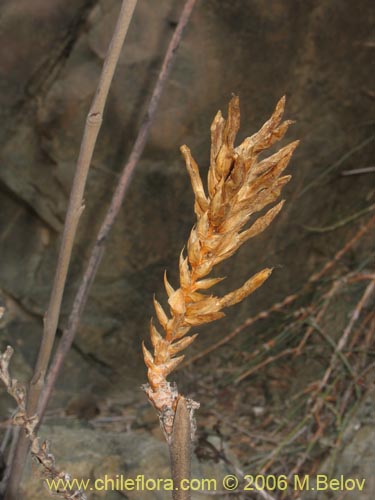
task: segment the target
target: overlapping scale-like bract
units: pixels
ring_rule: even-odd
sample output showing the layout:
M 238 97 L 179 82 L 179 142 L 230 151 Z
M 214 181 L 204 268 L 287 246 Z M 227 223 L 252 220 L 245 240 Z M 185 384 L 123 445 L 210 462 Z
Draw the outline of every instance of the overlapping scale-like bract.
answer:
M 211 322 L 224 316 L 223 309 L 241 301 L 262 285 L 272 272 L 270 268 L 263 269 L 249 279 L 238 289 L 220 297 L 205 292 L 224 278 L 206 278 L 215 265 L 232 256 L 245 241 L 258 235 L 268 227 L 282 208 L 284 201 L 280 201 L 248 226 L 250 218 L 278 199 L 285 184 L 290 180 L 291 175 L 282 175 L 299 141 L 292 142 L 267 158 L 258 160 L 260 154 L 282 138 L 292 121 L 282 121 L 285 103 L 284 97 L 279 101 L 273 114 L 257 133 L 245 139 L 239 146 L 235 147 L 235 139 L 240 126 L 240 115 L 239 100 L 236 96 L 231 99 L 228 110 L 228 119 L 224 119 L 220 111 L 216 115 L 211 126 L 211 150 L 206 192 L 200 175 L 199 168 L 188 147 L 184 145 L 181 149 L 190 178 L 195 198 L 194 209 L 197 220 L 190 234 L 186 251 L 181 253 L 179 263 L 179 287 L 175 290 L 164 275 L 164 284 L 168 296 L 169 314 L 165 312 L 159 302 L 154 299 L 156 315 L 163 333 L 159 332 L 151 320 L 150 333 L 153 353 L 143 345 L 144 359 L 148 369 L 149 386 L 146 390 L 151 401 L 160 413 L 173 406 L 176 396 L 166 379 L 184 358 L 180 353 L 195 340 L 196 334 L 187 336 L 192 328 Z

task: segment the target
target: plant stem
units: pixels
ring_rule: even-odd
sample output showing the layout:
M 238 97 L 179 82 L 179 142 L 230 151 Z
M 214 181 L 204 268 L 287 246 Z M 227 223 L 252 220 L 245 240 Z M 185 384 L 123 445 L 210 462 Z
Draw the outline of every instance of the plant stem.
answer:
M 315 186 L 332 171 L 336 169 L 340 166 L 349 158 L 354 154 L 359 151 L 372 142 L 373 142 L 374 138 L 373 136 L 370 136 L 347 152 L 342 156 L 334 163 L 326 168 L 324 168 L 320 174 L 315 176 L 313 180 L 305 186 L 299 194 L 300 197 L 305 194 L 311 187 Z
M 55 338 L 60 313 L 63 294 L 74 241 L 80 217 L 84 209 L 83 196 L 89 168 L 97 138 L 101 126 L 104 109 L 110 86 L 123 44 L 133 13 L 138 0 L 123 0 L 120 13 L 107 55 L 105 59 L 99 83 L 89 112 L 87 117 L 68 206 L 54 280 L 47 311 L 44 320 L 43 335 L 33 376 L 29 386 L 27 408 L 27 413 L 30 417 L 37 412 L 38 402 L 45 383 L 45 378 L 48 367 Z M 5 500 L 14 500 L 17 496 L 28 449 L 28 441 L 22 432 L 18 443 Z
M 179 46 L 181 41 L 183 32 L 188 22 L 196 0 L 187 0 L 182 12 L 177 26 L 167 49 L 159 75 L 135 142 L 127 162 L 124 166 L 119 182 L 114 193 L 108 210 L 99 231 L 91 253 L 87 267 L 74 300 L 67 327 L 64 331 L 49 371 L 45 388 L 43 392 L 39 407 L 39 413 L 43 416 L 57 378 L 65 359 L 75 337 L 84 308 L 86 304 L 89 291 L 104 253 L 108 236 L 123 202 L 127 190 L 129 186 L 136 167 L 143 152 L 156 111 Z
M 310 226 L 306 225 L 301 225 L 307 231 L 315 233 L 324 233 L 333 231 L 344 226 L 349 223 L 354 221 L 366 214 L 375 210 L 375 204 L 372 205 L 338 221 L 336 223 L 323 227 Z
M 336 365 L 337 358 L 342 352 L 347 342 L 354 325 L 359 318 L 360 314 L 374 291 L 375 287 L 375 281 L 371 281 L 365 290 L 361 298 L 356 306 L 346 327 L 341 337 L 331 358 L 330 364 L 325 372 L 324 376 L 319 385 L 317 390 L 317 394 L 321 393 L 326 385 Z M 313 414 L 320 410 L 325 400 L 321 399 L 317 399 L 312 411 Z
M 191 479 L 191 456 L 192 452 L 191 437 L 191 428 L 190 415 L 185 398 L 181 396 L 178 401 L 177 408 L 175 414 L 171 442 L 169 446 L 172 478 L 174 485 L 174 489 L 172 494 L 173 500 L 190 500 L 191 496 L 189 491 L 183 491 L 182 486 L 186 487 L 186 483 Z M 185 485 L 180 483 L 184 481 Z

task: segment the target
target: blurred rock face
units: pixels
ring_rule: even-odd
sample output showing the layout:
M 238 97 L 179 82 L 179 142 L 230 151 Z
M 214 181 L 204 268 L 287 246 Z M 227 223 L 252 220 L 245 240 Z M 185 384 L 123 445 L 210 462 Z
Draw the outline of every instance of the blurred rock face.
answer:
M 168 494 L 168 481 L 170 477 L 168 449 L 163 440 L 135 431 L 125 433 L 101 432 L 98 428 L 94 430 L 78 423 L 71 425 L 63 425 L 44 426 L 41 431 L 52 440 L 54 449 L 58 450 L 61 463 L 70 470 L 74 470 L 74 478 L 85 481 L 91 480 L 90 484 L 91 490 L 87 487 L 91 500 L 99 500 L 103 498 L 110 500 L 120 500 L 125 497 L 131 500 L 138 500 L 141 495 L 143 500 L 164 500 Z M 201 463 L 194 457 L 192 465 L 192 476 L 196 481 L 208 478 L 212 480 L 212 484 L 220 485 L 223 477 L 230 472 L 230 468 L 225 461 Z M 28 468 L 21 496 L 26 500 L 33 500 L 37 498 L 48 498 L 48 494 L 37 466 L 33 465 Z M 208 496 L 194 491 L 194 500 L 204 500 Z M 159 480 L 159 488 L 153 485 Z M 136 490 L 137 476 L 139 482 Z M 74 459 L 71 458 L 74 449 Z M 166 491 L 162 488 L 166 484 Z M 130 480 L 125 484 L 126 479 Z
M 328 235 L 323 242 L 302 232 L 301 224 L 326 225 L 345 209 L 348 213 L 367 192 L 366 179 L 342 179 L 335 171 L 300 197 L 300 191 L 342 156 L 368 138 L 369 100 L 370 23 L 367 15 L 371 2 L 361 2 L 361 6 L 336 0 L 332 2 L 312 1 L 206 0 L 198 3 L 178 54 L 144 154 L 113 232 L 89 301 L 61 390 L 68 390 L 95 377 L 124 384 L 124 374 L 140 382 L 144 374 L 139 340 L 146 335 L 154 291 L 162 299 L 162 274 L 167 267 L 172 281 L 177 269 L 177 259 L 193 221 L 191 188 L 177 147 L 187 142 L 200 165 L 207 165 L 209 154 L 209 125 L 218 108 L 225 113 L 231 92 L 240 94 L 242 123 L 240 138 L 251 133 L 268 118 L 281 94 L 287 93 L 287 114 L 299 122 L 287 137 L 303 139 L 290 170 L 294 177 L 288 188 L 286 208 L 272 228 L 238 254 L 224 271 L 236 285 L 264 264 L 283 266 L 263 289 L 234 312 L 236 322 L 295 289 L 336 247 L 343 233 Z M 0 209 L 0 288 L 17 306 L 18 313 L 5 325 L 5 338 L 10 338 L 28 365 L 32 365 L 55 266 L 58 245 L 83 128 L 120 5 L 120 0 L 34 0 L 4 0 L 0 6 Z M 127 158 L 183 2 L 171 0 L 139 0 L 112 87 L 87 187 L 86 209 L 79 228 L 61 322 L 63 326 L 91 246 L 119 174 Z M 365 165 L 371 151 L 365 145 L 347 159 L 345 168 Z M 219 325 L 220 331 L 229 330 L 233 316 Z

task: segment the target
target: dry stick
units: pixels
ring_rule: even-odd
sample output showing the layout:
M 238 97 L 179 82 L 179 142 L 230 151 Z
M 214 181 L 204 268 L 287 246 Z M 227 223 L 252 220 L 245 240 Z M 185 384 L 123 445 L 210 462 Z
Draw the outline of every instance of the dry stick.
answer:
M 33 378 L 30 387 L 28 397 L 28 413 L 33 414 L 36 410 L 40 393 L 43 387 L 45 376 L 54 342 L 61 306 L 62 299 L 74 240 L 80 216 L 84 210 L 83 195 L 89 168 L 98 134 L 101 126 L 104 108 L 110 85 L 137 0 L 132 1 L 124 1 L 108 54 L 106 58 L 96 94 L 87 119 L 68 207 L 66 217 L 56 272 L 48 308 L 45 316 L 43 337 Z
M 371 320 L 374 324 L 375 314 L 371 311 L 364 319 L 359 326 L 354 334 L 352 339 L 348 347 L 349 351 L 350 351 L 348 355 L 353 354 L 355 346 L 368 323 L 370 322 L 370 327 L 365 335 L 364 346 L 363 350 L 365 354 L 370 350 L 371 342 L 371 338 L 375 333 L 375 328 L 371 328 Z M 340 402 L 339 412 L 341 416 L 343 416 L 353 389 L 353 386 L 356 386 L 358 382 L 362 377 L 363 369 L 360 373 L 358 368 L 363 368 L 366 364 L 366 356 L 364 360 L 360 358 L 358 365 L 356 368 L 357 375 L 356 379 L 352 380 L 348 386 Z
M 321 174 L 315 176 L 314 180 L 307 184 L 300 193 L 299 196 L 301 196 L 307 192 L 310 188 L 317 185 L 321 179 L 325 178 L 330 172 L 334 170 L 340 166 L 349 158 L 358 151 L 362 150 L 366 146 L 372 142 L 373 142 L 374 138 L 373 136 L 370 136 L 347 152 L 341 157 L 333 164 L 323 170 Z
M 354 283 L 359 281 L 368 280 L 375 280 L 375 275 L 371 274 L 355 273 L 354 275 L 350 274 L 344 277 L 334 281 L 330 289 L 325 293 L 323 297 L 324 301 L 323 305 L 319 311 L 314 321 L 318 326 L 327 309 L 333 296 L 334 296 L 342 285 L 349 283 Z M 310 325 L 296 350 L 296 354 L 298 357 L 301 353 L 309 338 L 314 331 L 316 329 L 314 325 Z
M 353 237 L 353 238 L 346 243 L 342 249 L 340 249 L 330 261 L 328 261 L 318 273 L 314 274 L 310 277 L 309 282 L 315 282 L 319 280 L 345 255 L 364 234 L 375 224 L 375 215 L 369 219 L 369 221 L 364 226 L 359 229 L 357 233 Z
M 366 288 L 353 313 L 348 324 L 343 333 L 338 343 L 335 351 L 332 355 L 330 363 L 316 391 L 315 396 L 316 400 L 311 410 L 310 417 L 318 414 L 324 404 L 324 398 L 317 398 L 318 394 L 324 389 L 336 365 L 339 353 L 341 353 L 347 342 L 354 325 L 358 319 L 362 311 L 375 288 L 375 281 L 371 281 Z M 297 473 L 308 458 L 308 450 L 299 458 L 296 465 L 290 474 L 290 477 Z M 310 441 L 310 448 L 315 443 L 319 436 L 317 435 Z
M 327 334 L 325 332 L 313 319 L 311 323 L 315 329 L 318 334 L 323 338 L 336 354 L 338 359 L 340 359 L 343 365 L 351 376 L 353 380 L 357 383 L 358 376 L 349 362 L 346 356 L 342 352 L 338 350 L 336 345 L 333 339 Z
M 173 500 L 190 500 L 190 491 L 182 488 L 188 486 L 182 482 L 191 478 L 191 459 L 192 451 L 191 434 L 190 413 L 185 398 L 180 397 L 178 401 L 174 420 L 171 443 L 169 446 L 171 466 L 171 470 L 174 483 L 174 490 L 172 494 Z
M 375 173 L 375 166 L 370 166 L 368 167 L 364 167 L 351 170 L 349 170 L 341 172 L 342 177 L 343 176 L 358 175 L 371 173 Z
M 350 284 L 362 281 L 373 280 L 375 280 L 375 273 L 361 273 L 355 272 L 353 276 L 347 279 L 347 282 Z
M 349 323 L 342 336 L 337 346 L 327 337 L 320 330 L 317 324 L 315 326 L 334 349 L 330 364 L 323 379 L 318 386 L 315 395 L 324 388 L 335 365 L 338 358 L 341 358 L 349 372 L 354 376 L 352 369 L 347 363 L 346 358 L 343 358 L 342 353 L 354 324 L 363 308 L 368 300 L 375 287 L 375 282 L 372 278 L 372 282 L 368 285 L 361 299 L 357 305 Z M 292 349 L 287 349 L 278 355 L 269 358 L 243 374 L 235 381 L 238 382 L 247 376 L 273 361 L 283 356 L 295 352 L 299 355 L 299 347 Z M 325 303 L 321 311 L 326 311 L 326 307 L 333 295 L 343 283 L 348 281 L 348 278 L 335 281 L 330 289 L 325 295 Z M 321 409 L 323 402 L 322 400 L 317 400 L 311 412 L 310 417 L 316 415 Z M 300 467 L 308 457 L 308 453 L 306 451 L 296 467 L 290 475 L 292 477 L 293 473 L 297 473 Z M 310 444 L 314 444 L 321 434 L 316 434 Z M 271 460 L 268 464 L 269 467 L 273 463 L 273 459 L 277 454 L 271 453 Z M 324 315 L 319 313 L 316 319 L 316 323 Z M 305 417 L 304 422 L 309 417 Z M 313 325 L 311 328 L 314 329 Z
M 370 326 L 367 333 L 365 337 L 365 342 L 364 359 L 362 363 L 363 366 L 365 366 L 368 356 L 369 353 L 371 349 L 371 346 L 375 344 L 373 342 L 375 335 L 375 313 L 374 313 L 370 323 Z
M 64 331 L 49 371 L 45 388 L 39 406 L 39 414 L 43 416 L 55 383 L 66 356 L 71 346 L 77 331 L 81 316 L 86 303 L 89 291 L 95 276 L 105 249 L 107 239 L 116 217 L 123 202 L 124 197 L 135 169 L 143 152 L 159 101 L 174 61 L 177 49 L 180 44 L 183 32 L 188 22 L 196 0 L 187 0 L 172 38 L 170 42 L 144 118 L 129 158 L 123 169 L 119 182 L 112 198 L 110 206 L 98 234 L 85 272 L 74 301 L 67 327 Z
M 36 413 L 39 399 L 45 383 L 45 378 L 49 363 L 54 342 L 59 318 L 63 294 L 75 236 L 80 217 L 84 209 L 83 196 L 89 168 L 98 134 L 100 129 L 105 105 L 110 86 L 123 44 L 136 5 L 138 0 L 123 0 L 119 16 L 107 55 L 105 59 L 97 90 L 87 117 L 68 206 L 55 275 L 48 307 L 44 320 L 43 336 L 33 376 L 29 386 L 27 406 L 27 412 L 30 417 Z M 17 493 L 29 445 L 25 436 L 21 434 L 18 444 L 13 464 L 7 492 L 6 500 L 15 500 Z
M 330 304 L 332 298 L 334 297 L 338 290 L 343 284 L 343 280 L 335 280 L 331 287 L 328 291 L 324 296 L 324 302 L 317 315 L 314 321 L 318 325 L 325 314 L 327 309 Z M 302 353 L 303 349 L 307 342 L 309 338 L 315 330 L 315 326 L 311 325 L 307 328 L 304 336 L 299 344 L 296 349 L 296 355 L 298 356 Z
M 353 335 L 352 339 L 348 347 L 349 352 L 348 355 L 351 355 L 356 349 L 355 347 L 358 341 L 358 339 L 363 333 L 369 322 L 373 321 L 375 318 L 375 313 L 372 311 L 366 315 L 364 319 L 358 327 Z M 371 351 L 371 344 L 365 342 L 362 349 L 359 350 L 367 354 L 367 350 Z M 369 329 L 369 333 L 375 333 L 375 331 Z M 373 279 L 375 282 L 375 275 Z
M 229 342 L 233 338 L 249 326 L 262 319 L 266 319 L 273 312 L 279 312 L 294 302 L 307 288 L 311 284 L 321 279 L 360 239 L 375 223 L 375 215 L 364 226 L 360 228 L 356 234 L 336 253 L 332 260 L 328 261 L 319 272 L 312 275 L 304 287 L 298 293 L 288 296 L 281 301 L 272 305 L 268 310 L 260 312 L 256 315 L 247 319 L 235 329 L 217 342 L 211 345 L 188 360 L 180 365 L 177 369 L 186 367 L 204 356 Z M 303 345 L 298 348 L 302 349 Z
M 269 364 L 283 357 L 293 354 L 295 354 L 295 348 L 288 348 L 278 354 L 269 356 L 267 359 L 246 371 L 239 376 L 235 379 L 235 384 L 239 383 L 241 381 L 249 376 L 254 373 L 258 373 L 261 368 L 263 368 Z
M 342 335 L 337 345 L 337 347 L 331 358 L 330 364 L 326 371 L 322 380 L 316 392 L 318 393 L 322 391 L 326 385 L 328 381 L 330 376 L 336 365 L 338 354 L 341 353 L 347 342 L 354 325 L 358 319 L 362 310 L 365 306 L 368 300 L 373 292 L 375 288 L 375 281 L 371 281 L 366 288 L 351 317 L 349 322 Z M 317 399 L 312 411 L 314 413 L 319 411 L 323 403 L 323 399 Z
M 323 227 L 319 227 L 304 225 L 302 226 L 306 231 L 316 233 L 324 233 L 333 231 L 346 225 L 349 223 L 354 221 L 366 214 L 375 210 L 375 204 L 372 205 L 353 214 L 345 218 L 341 219 L 335 223 L 328 226 Z

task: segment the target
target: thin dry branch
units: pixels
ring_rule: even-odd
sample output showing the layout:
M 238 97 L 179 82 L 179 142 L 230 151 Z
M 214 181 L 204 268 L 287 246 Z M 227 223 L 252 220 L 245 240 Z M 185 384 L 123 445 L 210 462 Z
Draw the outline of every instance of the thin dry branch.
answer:
M 375 216 L 372 216 L 364 226 L 359 229 L 356 233 L 335 255 L 331 260 L 326 263 L 320 271 L 314 274 L 310 277 L 309 282 L 312 283 L 318 281 L 345 255 L 364 235 L 370 229 L 375 225 Z
M 80 216 L 84 208 L 83 201 L 83 195 L 89 168 L 95 145 L 102 121 L 103 112 L 109 89 L 121 50 L 137 0 L 123 2 L 119 17 L 108 53 L 104 63 L 102 72 L 97 91 L 87 118 L 86 125 L 82 141 L 66 217 L 58 261 L 48 309 L 45 316 L 43 337 L 34 375 L 29 390 L 27 407 L 30 412 L 36 411 L 37 404 L 47 370 L 56 332 L 60 311 L 62 298 L 74 240 Z
M 89 169 L 97 138 L 101 125 L 105 105 L 110 86 L 124 41 L 136 5 L 138 0 L 123 0 L 118 19 L 109 49 L 105 59 L 99 83 L 89 112 L 87 117 L 68 206 L 57 264 L 55 275 L 47 311 L 44 320 L 43 335 L 33 376 L 29 386 L 27 397 L 27 415 L 34 415 L 37 411 L 39 401 L 45 382 L 45 378 L 49 363 L 56 333 L 64 290 L 75 237 L 80 217 L 84 209 L 83 196 Z M 21 433 L 16 452 L 5 500 L 12 500 L 16 498 L 28 449 L 28 442 Z
M 327 387 L 328 382 L 336 366 L 341 354 L 347 343 L 355 323 L 359 318 L 362 311 L 375 289 L 375 282 L 373 279 L 368 285 L 356 306 L 344 331 L 331 357 L 329 365 L 326 370 L 323 377 L 315 387 L 314 392 L 309 401 L 311 410 L 305 417 L 303 422 L 314 420 L 318 423 L 318 428 L 314 435 L 309 438 L 309 448 L 299 458 L 296 464 L 289 474 L 289 477 L 299 473 L 300 469 L 309 458 L 309 452 L 321 436 L 327 423 L 320 422 L 320 413 L 325 404 L 327 404 L 326 397 L 319 397 Z M 349 393 L 347 392 L 343 399 L 345 405 L 347 404 L 347 400 Z
M 303 196 L 307 191 L 311 189 L 311 187 L 317 186 L 321 181 L 323 179 L 330 173 L 334 170 L 341 166 L 348 159 L 356 153 L 364 148 L 369 144 L 374 141 L 374 136 L 370 136 L 355 146 L 350 150 L 346 152 L 335 162 L 331 165 L 323 169 L 319 175 L 315 176 L 313 180 L 304 187 L 298 196 Z
M 352 331 L 354 325 L 359 318 L 362 311 L 375 289 L 375 282 L 373 279 L 366 288 L 360 300 L 356 306 L 346 327 L 341 337 L 333 354 L 329 365 L 317 389 L 316 394 L 320 394 L 326 385 L 336 365 L 339 355 L 344 348 Z M 314 405 L 312 412 L 315 413 L 319 411 L 323 403 L 323 399 L 317 399 Z
M 67 481 L 71 481 L 71 476 L 67 473 L 56 468 L 55 459 L 49 448 L 49 443 L 45 441 L 41 443 L 35 432 L 36 426 L 39 418 L 35 415 L 29 417 L 26 410 L 26 391 L 23 385 L 9 375 L 9 364 L 14 351 L 9 345 L 4 352 L 0 354 L 0 377 L 10 395 L 15 401 L 17 405 L 17 409 L 13 417 L 13 424 L 23 429 L 25 433 L 26 438 L 31 445 L 31 453 L 33 457 L 42 467 L 44 478 Z M 69 500 L 73 499 L 80 500 L 86 500 L 86 496 L 84 492 L 79 490 L 63 490 L 55 493 L 60 497 Z
M 368 166 L 370 167 L 365 167 L 349 170 L 348 170 L 341 172 L 341 175 L 344 176 L 358 175 L 375 173 L 375 166 Z
M 288 348 L 283 351 L 277 354 L 268 356 L 267 359 L 249 369 L 245 371 L 239 376 L 234 380 L 236 384 L 240 382 L 249 376 L 254 373 L 259 373 L 261 369 L 279 359 L 286 356 L 291 356 L 289 355 L 295 354 L 295 348 Z
M 324 302 L 322 306 L 314 319 L 314 323 L 319 325 L 320 321 L 324 316 L 332 298 L 334 297 L 338 290 L 343 284 L 344 280 L 335 280 L 330 288 L 323 298 Z M 307 329 L 301 341 L 296 349 L 296 355 L 300 355 L 304 349 L 304 347 L 315 329 L 316 326 L 310 325 Z
M 93 247 L 86 270 L 74 300 L 71 313 L 68 320 L 68 326 L 64 331 L 49 371 L 45 389 L 43 393 L 39 407 L 39 414 L 43 415 L 57 378 L 66 357 L 74 340 L 90 289 L 104 253 L 108 236 L 123 202 L 127 190 L 129 186 L 136 167 L 143 152 L 151 126 L 154 120 L 157 108 L 181 41 L 183 32 L 188 22 L 196 0 L 187 0 L 174 33 L 170 42 L 144 118 L 129 158 L 123 169 L 122 173 L 104 220 L 100 228 Z
M 375 211 L 375 204 L 374 204 L 361 210 L 351 215 L 341 219 L 333 224 L 323 227 L 319 227 L 304 225 L 303 226 L 304 229 L 310 232 L 319 233 L 324 233 L 333 231 L 344 226 L 349 223 L 354 221 L 370 212 Z
M 219 111 L 211 126 L 211 156 L 208 174 L 208 194 L 204 189 L 198 167 L 187 146 L 181 147 L 195 196 L 194 208 L 197 220 L 190 234 L 187 244 L 187 257 L 181 252 L 179 264 L 179 288 L 174 289 L 165 275 L 164 282 L 170 311 L 168 316 L 158 301 L 154 299 L 156 315 L 165 335 L 160 333 L 151 320 L 150 331 L 153 353 L 143 345 L 144 360 L 148 368 L 149 385 L 145 387 L 147 395 L 158 412 L 167 441 L 171 442 L 174 413 L 180 397 L 176 388 L 167 381 L 168 375 L 180 364 L 185 356 L 177 355 L 193 342 L 197 335 L 186 336 L 192 328 L 224 317 L 223 309 L 239 302 L 252 293 L 270 276 L 272 269 L 266 268 L 251 277 L 240 288 L 221 297 L 204 293 L 223 278 L 207 278 L 214 266 L 233 255 L 244 242 L 265 230 L 283 207 L 283 201 L 272 207 L 262 216 L 255 215 L 278 199 L 284 185 L 290 180 L 290 175 L 282 176 L 298 143 L 294 142 L 284 147 L 270 157 L 259 161 L 257 156 L 283 137 L 291 122 L 282 120 L 286 98 L 280 100 L 272 116 L 257 133 L 247 138 L 238 147 L 233 146 L 240 124 L 239 98 L 235 96 L 230 102 L 226 121 Z M 250 226 L 246 227 L 251 218 Z

